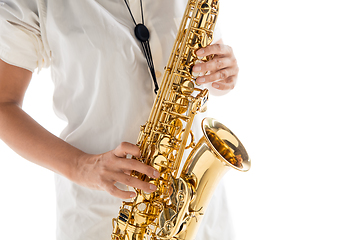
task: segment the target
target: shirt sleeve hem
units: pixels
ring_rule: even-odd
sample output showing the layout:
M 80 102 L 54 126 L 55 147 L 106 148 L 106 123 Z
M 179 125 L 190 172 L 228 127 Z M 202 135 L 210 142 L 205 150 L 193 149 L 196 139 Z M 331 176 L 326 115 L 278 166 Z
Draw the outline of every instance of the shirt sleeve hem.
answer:
M 0 46 L 0 59 L 9 64 L 18 67 L 23 68 L 32 72 L 36 69 L 37 65 L 37 63 L 35 62 L 26 61 L 26 59 L 21 59 L 24 57 L 19 54 L 9 51 L 6 50 Z

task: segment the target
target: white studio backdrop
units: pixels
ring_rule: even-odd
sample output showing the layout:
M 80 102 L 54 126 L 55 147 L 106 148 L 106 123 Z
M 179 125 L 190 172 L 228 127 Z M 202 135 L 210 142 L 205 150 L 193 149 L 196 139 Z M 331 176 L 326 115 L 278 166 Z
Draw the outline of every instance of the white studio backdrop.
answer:
M 212 97 L 209 102 L 209 115 L 221 121 L 236 133 L 247 149 L 252 161 L 252 169 L 246 173 L 231 171 L 225 176 L 233 220 L 237 230 L 237 239 L 251 240 L 264 239 L 286 240 L 291 239 L 360 239 L 360 196 L 359 192 L 360 146 L 359 84 L 360 76 L 360 3 L 354 0 L 330 1 L 321 0 L 289 1 L 282 0 L 266 1 L 231 1 L 221 0 L 220 22 L 225 42 L 233 47 L 240 67 L 240 72 L 237 87 L 225 97 Z M 0 142 L 1 161 L 0 176 L 1 185 L 0 224 L 0 239 L 13 239 L 26 237 L 30 239 L 55 239 L 55 196 L 53 184 L 53 173 L 26 161 L 11 151 L 4 143 Z M 35 73 L 25 99 L 24 108 L 30 115 L 46 128 L 57 135 L 65 125 L 55 117 L 52 111 L 52 84 L 48 70 L 43 70 L 39 75 Z

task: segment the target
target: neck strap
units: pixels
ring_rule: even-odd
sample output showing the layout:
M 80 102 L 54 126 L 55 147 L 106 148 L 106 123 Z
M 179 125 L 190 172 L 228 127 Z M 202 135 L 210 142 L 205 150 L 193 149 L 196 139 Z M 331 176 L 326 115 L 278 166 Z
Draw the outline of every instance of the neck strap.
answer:
M 156 78 L 155 70 L 153 62 L 149 40 L 150 34 L 147 28 L 144 24 L 143 8 L 142 4 L 142 0 L 140 0 L 141 12 L 142 23 L 138 24 L 136 22 L 129 5 L 127 0 L 124 0 L 125 3 L 127 7 L 131 17 L 135 25 L 135 29 L 134 30 L 136 38 L 140 41 L 142 48 L 144 54 L 147 62 L 148 67 L 150 71 L 154 84 L 154 91 L 156 95 L 159 88 L 158 85 Z

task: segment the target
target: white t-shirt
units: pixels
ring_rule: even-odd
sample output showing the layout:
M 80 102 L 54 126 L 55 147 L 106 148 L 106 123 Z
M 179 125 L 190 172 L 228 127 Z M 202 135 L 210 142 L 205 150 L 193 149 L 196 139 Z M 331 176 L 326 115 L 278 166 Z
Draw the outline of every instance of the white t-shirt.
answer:
M 60 0 L 0 0 L 0 58 L 6 62 L 33 71 L 38 68 L 51 66 L 51 75 L 55 86 L 53 102 L 55 114 L 69 123 L 60 135 L 62 139 L 85 152 L 96 154 L 112 150 L 121 142 L 126 141 L 135 143 L 141 126 L 146 122 L 154 100 L 153 83 L 139 43 L 134 36 L 134 24 L 123 0 Z M 121 200 L 105 192 L 87 189 L 76 184 L 57 174 L 55 179 L 57 198 L 57 240 L 101 240 L 110 239 L 112 228 L 112 218 L 117 216 Z M 171 51 L 187 1 L 183 0 L 143 0 L 145 26 L 150 30 L 150 43 L 157 77 L 160 81 Z M 208 208 L 199 231 L 197 240 L 213 240 L 234 239 L 223 186 L 219 187 Z M 137 22 L 142 21 L 139 0 L 129 0 L 131 9 Z M 200 117 L 193 124 L 199 126 Z

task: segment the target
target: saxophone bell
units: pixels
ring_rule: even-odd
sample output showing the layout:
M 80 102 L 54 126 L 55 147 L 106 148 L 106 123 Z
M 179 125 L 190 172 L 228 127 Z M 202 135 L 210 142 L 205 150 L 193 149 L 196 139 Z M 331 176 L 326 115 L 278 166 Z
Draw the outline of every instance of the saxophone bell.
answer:
M 194 239 L 206 208 L 219 182 L 223 176 L 228 170 L 233 169 L 244 172 L 248 171 L 251 166 L 251 161 L 246 150 L 238 138 L 224 125 L 212 118 L 205 118 L 202 122 L 202 129 L 204 136 L 198 142 L 186 160 L 181 176 L 191 187 L 194 194 L 188 207 L 188 212 L 187 217 L 182 223 L 181 231 L 177 234 L 175 239 Z
M 188 0 L 181 24 L 158 92 L 147 122 L 141 127 L 138 142 L 143 162 L 157 169 L 161 176 L 157 179 L 150 179 L 145 175 L 133 171 L 132 175 L 155 184 L 158 188 L 156 192 L 147 194 L 140 190 L 136 190 L 137 194 L 135 198 L 130 201 L 124 201 L 119 211 L 118 217 L 113 220 L 112 240 L 193 240 L 207 206 L 216 187 L 222 176 L 231 168 L 241 171 L 247 171 L 250 167 L 250 159 L 244 147 L 235 135 L 226 127 L 214 119 L 207 118 L 202 121 L 202 128 L 204 135 L 195 146 L 191 129 L 196 114 L 205 110 L 208 97 L 208 90 L 196 87 L 196 77 L 192 73 L 192 67 L 198 59 L 195 52 L 198 48 L 207 46 L 213 41 L 213 35 L 219 7 L 219 0 Z M 193 148 L 183 167 L 181 165 L 185 149 Z M 208 61 L 211 57 L 206 56 L 200 61 Z

